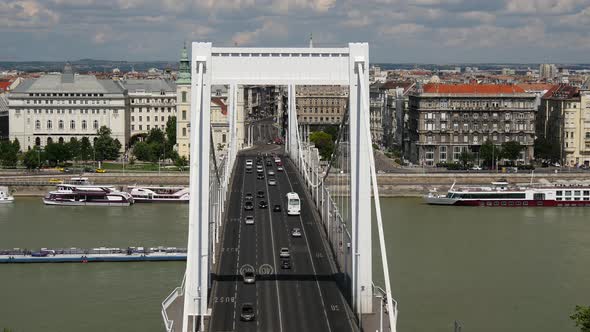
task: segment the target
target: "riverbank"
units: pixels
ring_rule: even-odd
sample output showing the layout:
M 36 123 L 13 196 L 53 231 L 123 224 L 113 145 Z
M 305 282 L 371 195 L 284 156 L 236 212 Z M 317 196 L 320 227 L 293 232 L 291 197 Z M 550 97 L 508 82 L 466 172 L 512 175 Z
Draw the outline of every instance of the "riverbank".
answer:
M 521 184 L 530 183 L 531 179 L 530 173 L 433 173 L 426 174 L 405 173 L 396 173 L 392 174 L 379 174 L 378 178 L 380 197 L 415 197 L 422 196 L 435 186 L 440 193 L 446 191 L 455 182 L 460 185 L 468 185 L 487 184 L 500 178 L 505 178 L 511 183 L 517 183 Z M 103 174 L 89 173 L 81 176 L 88 177 L 91 182 L 98 184 L 106 184 L 118 186 L 125 190 L 127 186 L 138 185 L 189 186 L 189 176 L 185 173 L 107 173 Z M 0 185 L 8 186 L 14 192 L 14 196 L 42 196 L 55 188 L 55 184 L 49 183 L 50 180 L 62 180 L 66 182 L 74 175 L 24 175 L 20 174 L 10 175 L 0 174 Z M 590 173 L 551 173 L 535 174 L 534 183 L 563 183 L 569 181 L 590 181 Z M 332 191 L 345 188 L 348 184 L 347 176 L 330 176 L 327 182 Z

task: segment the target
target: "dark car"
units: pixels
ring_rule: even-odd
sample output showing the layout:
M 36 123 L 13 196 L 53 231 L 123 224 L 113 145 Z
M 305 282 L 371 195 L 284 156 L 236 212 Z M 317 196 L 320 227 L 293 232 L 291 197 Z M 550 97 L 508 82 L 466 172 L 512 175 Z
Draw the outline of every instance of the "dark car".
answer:
M 291 269 L 291 264 L 289 259 L 283 259 L 281 262 L 281 268 L 284 269 Z
M 267 160 L 266 162 L 266 166 L 269 167 L 273 166 L 272 165 L 272 164 L 271 160 Z
M 260 173 L 256 176 L 258 177 L 256 178 L 260 180 L 265 178 L 264 175 L 265 174 Z
M 277 204 L 275 206 L 274 204 L 273 211 L 276 212 L 281 212 L 282 208 L 281 210 L 281 205 Z
M 267 208 L 268 206 L 267 202 L 263 200 L 259 202 L 259 208 Z
M 264 191 L 258 191 L 257 193 L 257 197 L 260 198 L 264 198 L 265 196 Z
M 244 205 L 244 209 L 247 210 L 253 210 L 254 207 L 252 201 L 246 201 Z
M 249 192 L 245 194 L 245 200 L 252 200 L 253 198 L 253 197 L 252 193 Z
M 241 308 L 241 312 L 240 316 L 241 320 L 246 321 L 253 321 L 255 318 L 255 312 L 253 304 L 249 303 L 244 303 Z

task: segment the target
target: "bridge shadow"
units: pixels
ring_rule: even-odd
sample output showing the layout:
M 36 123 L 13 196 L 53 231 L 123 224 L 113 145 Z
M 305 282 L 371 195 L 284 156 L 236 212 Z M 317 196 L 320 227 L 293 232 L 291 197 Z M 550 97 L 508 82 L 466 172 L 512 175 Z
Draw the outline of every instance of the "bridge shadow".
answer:
M 323 281 L 334 282 L 338 284 L 338 281 L 345 278 L 343 273 L 329 274 L 299 274 L 281 273 L 276 274 L 269 274 L 265 275 L 257 274 L 255 279 L 258 281 Z M 217 282 L 230 281 L 243 281 L 243 276 L 239 274 L 212 274 L 212 280 Z

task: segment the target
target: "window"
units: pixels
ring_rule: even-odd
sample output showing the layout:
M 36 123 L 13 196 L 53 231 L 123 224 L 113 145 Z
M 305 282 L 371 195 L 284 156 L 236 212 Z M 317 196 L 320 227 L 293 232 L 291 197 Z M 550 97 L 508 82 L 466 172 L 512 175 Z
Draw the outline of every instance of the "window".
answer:
M 49 120 L 47 122 L 47 129 L 52 129 L 52 122 L 53 121 Z
M 149 123 L 146 127 L 147 130 L 150 130 L 150 126 Z
M 59 120 L 58 125 L 58 129 L 63 130 L 64 128 L 64 124 L 63 120 Z
M 182 136 L 185 137 L 186 137 L 186 128 L 182 128 Z
M 447 157 L 447 147 L 445 146 L 440 146 L 439 149 L 439 160 L 442 161 L 446 161 Z
M 182 113 L 182 120 L 186 120 L 186 112 L 187 114 L 186 110 L 183 110 Z
M 93 129 L 98 129 L 99 126 L 98 121 L 99 120 L 94 120 L 93 123 Z
M 131 125 L 131 130 L 134 131 L 135 129 L 135 125 Z
M 71 120 L 70 125 L 70 129 L 72 129 L 72 130 L 76 128 L 75 121 L 73 120 Z
M 87 124 L 86 120 L 82 120 L 82 130 L 86 130 L 87 128 Z

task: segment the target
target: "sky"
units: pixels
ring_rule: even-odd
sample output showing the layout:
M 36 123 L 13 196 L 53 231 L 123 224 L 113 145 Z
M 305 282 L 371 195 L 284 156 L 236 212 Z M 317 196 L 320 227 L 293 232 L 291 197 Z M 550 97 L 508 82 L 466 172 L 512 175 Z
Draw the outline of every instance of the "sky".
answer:
M 349 42 L 368 42 L 370 46 L 370 62 L 382 63 L 590 63 L 590 0 L 1 0 L 0 5 L 0 61 L 62 61 L 86 58 L 112 60 L 145 61 L 159 60 L 176 61 L 184 42 L 211 41 L 216 46 L 293 47 L 307 46 L 311 33 L 316 47 L 343 47 Z

